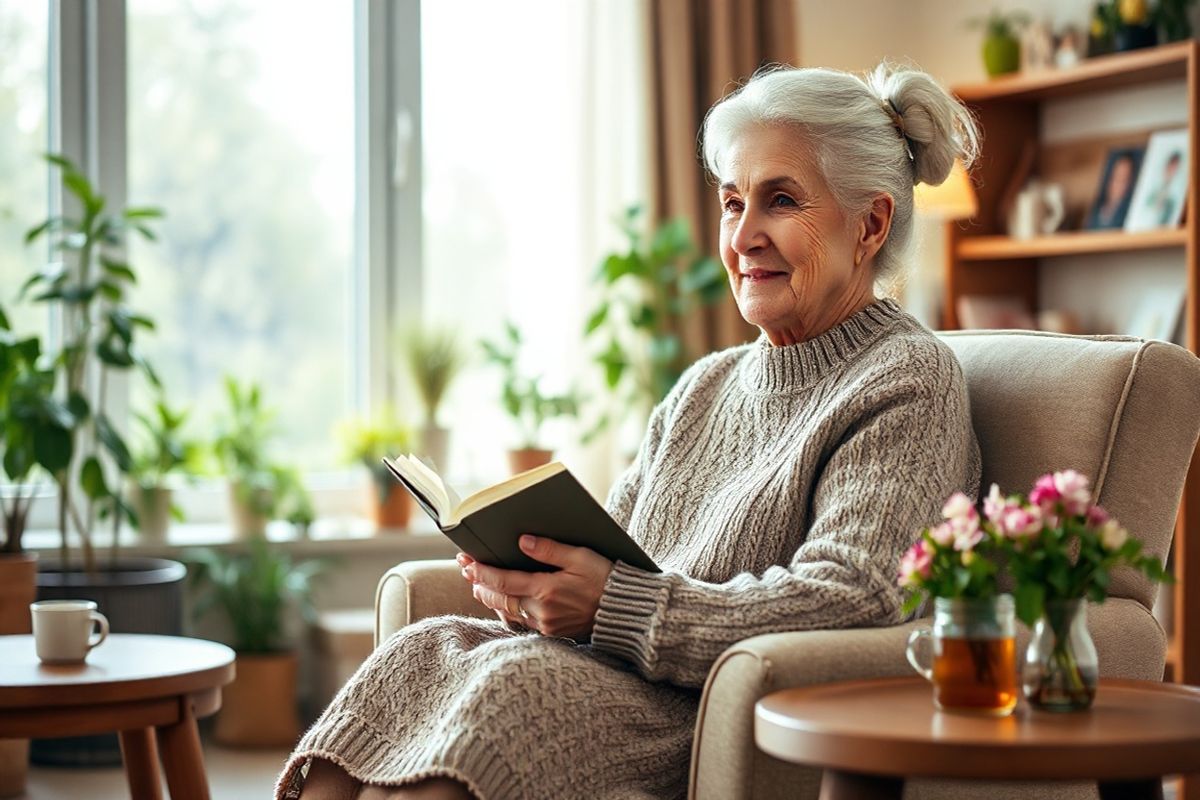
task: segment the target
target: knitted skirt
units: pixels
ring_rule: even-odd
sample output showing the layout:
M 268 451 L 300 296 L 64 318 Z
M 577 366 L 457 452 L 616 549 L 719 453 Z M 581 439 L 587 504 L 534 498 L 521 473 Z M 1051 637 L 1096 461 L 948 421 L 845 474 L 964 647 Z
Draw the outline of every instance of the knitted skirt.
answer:
M 276 798 L 297 797 L 302 765 L 314 757 L 327 758 L 364 783 L 398 787 L 436 776 L 449 776 L 465 784 L 481 800 L 589 798 L 673 798 L 686 796 L 688 765 L 699 692 L 646 681 L 620 660 L 565 640 L 511 632 L 498 622 L 443 615 L 407 626 L 382 643 L 344 686 L 290 756 L 276 786 Z

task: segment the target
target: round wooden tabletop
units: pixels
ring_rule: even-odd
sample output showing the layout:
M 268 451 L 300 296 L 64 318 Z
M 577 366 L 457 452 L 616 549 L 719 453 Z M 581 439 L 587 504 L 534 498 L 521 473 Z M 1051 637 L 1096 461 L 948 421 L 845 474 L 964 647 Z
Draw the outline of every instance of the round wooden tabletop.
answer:
M 765 697 L 756 705 L 755 738 L 760 749 L 783 760 L 853 773 L 890 776 L 1027 780 L 1078 779 L 1121 781 L 1184 773 L 1200 773 L 1200 689 L 1138 681 L 1101 680 L 1093 707 L 1084 712 L 1058 713 L 1034 710 L 1022 701 L 1010 717 L 987 717 L 939 711 L 933 706 L 931 684 L 917 678 L 846 682 L 779 691 Z
M 89 653 L 86 662 L 76 665 L 45 665 L 37 660 L 33 635 L 0 635 L 0 709 L 85 705 L 139 700 L 199 692 L 228 684 L 234 677 L 234 653 L 229 647 L 213 642 L 182 637 L 114 633 Z

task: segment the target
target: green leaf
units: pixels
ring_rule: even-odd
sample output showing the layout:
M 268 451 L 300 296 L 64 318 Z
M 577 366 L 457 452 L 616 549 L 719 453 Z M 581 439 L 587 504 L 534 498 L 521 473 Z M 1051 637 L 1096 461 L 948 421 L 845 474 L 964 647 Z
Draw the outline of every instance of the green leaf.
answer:
M 692 249 L 692 237 L 688 221 L 681 216 L 667 221 L 656 231 L 651 243 L 651 255 L 658 262 L 675 260 Z
M 110 493 L 104 477 L 102 466 L 96 456 L 90 456 L 83 464 L 80 474 L 80 483 L 85 493 L 90 499 L 95 500 L 108 496 Z
M 2 307 L 0 307 L 0 330 L 4 330 L 7 331 L 11 330 L 11 325 L 8 317 L 5 313 Z
M 77 422 L 85 421 L 90 416 L 90 409 L 89 404 L 85 396 L 80 391 L 72 391 L 68 397 L 67 404 L 67 408 L 74 417 Z
M 24 243 L 28 245 L 47 232 L 56 222 L 57 218 L 50 218 L 27 231 L 24 238 Z
M 126 263 L 115 261 L 106 257 L 101 257 L 100 262 L 103 269 L 111 275 L 121 278 L 131 283 L 137 283 L 136 275 Z
M 609 311 L 609 302 L 604 302 L 592 312 L 587 321 L 585 328 L 585 335 L 593 333 L 596 330 L 606 321 Z
M 122 299 L 123 291 L 119 285 L 106 280 L 101 280 L 98 285 L 99 292 L 107 299 L 114 302 L 118 302 Z
M 157 219 L 161 218 L 165 215 L 161 209 L 154 207 L 130 207 L 123 212 L 123 216 L 127 219 Z
M 115 346 L 113 340 L 107 339 L 96 344 L 96 355 L 106 365 L 122 369 L 131 367 L 136 363 L 126 347 L 119 348 Z
M 132 458 L 124 441 L 105 415 L 97 414 L 95 420 L 97 436 L 113 457 L 121 471 L 126 473 L 132 470 Z
M 1028 626 L 1034 626 L 1043 613 L 1045 596 L 1045 589 L 1042 585 L 1034 583 L 1018 583 L 1014 593 L 1016 616 Z
M 37 463 L 52 475 L 56 475 L 67 468 L 70 463 L 72 455 L 72 442 L 69 430 L 52 425 L 42 425 L 34 433 L 34 452 Z
M 85 176 L 73 169 L 68 168 L 64 170 L 62 181 L 65 188 L 78 198 L 86 208 L 94 208 L 97 199 L 90 183 Z

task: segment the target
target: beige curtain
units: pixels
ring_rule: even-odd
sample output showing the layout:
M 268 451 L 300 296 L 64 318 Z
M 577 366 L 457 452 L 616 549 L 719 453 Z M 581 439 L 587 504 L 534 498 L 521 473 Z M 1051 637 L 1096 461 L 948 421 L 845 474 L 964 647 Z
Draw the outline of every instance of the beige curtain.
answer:
M 689 220 L 702 250 L 717 255 L 719 209 L 714 188 L 709 184 L 699 156 L 698 135 L 704 115 L 713 103 L 740 85 L 764 63 L 796 63 L 795 0 L 648 0 L 651 137 L 650 158 L 653 180 L 652 215 L 657 221 L 681 215 Z M 691 313 L 680 332 L 688 358 L 755 338 L 757 330 L 742 320 L 731 297 L 726 297 L 720 304 Z

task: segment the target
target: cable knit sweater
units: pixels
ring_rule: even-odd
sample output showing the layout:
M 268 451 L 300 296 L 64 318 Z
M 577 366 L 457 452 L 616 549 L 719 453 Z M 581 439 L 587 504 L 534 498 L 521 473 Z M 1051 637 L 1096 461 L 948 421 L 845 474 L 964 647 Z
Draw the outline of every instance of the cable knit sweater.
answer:
M 609 493 L 608 509 L 665 571 L 658 575 L 618 562 L 604 589 L 590 645 L 510 632 L 497 622 L 442 616 L 408 626 L 380 645 L 302 740 L 279 779 L 279 797 L 298 786 L 299 766 L 314 755 L 331 759 L 365 782 L 400 786 L 435 774 L 457 777 L 481 799 L 683 797 L 699 693 L 709 669 L 722 651 L 743 638 L 777 631 L 886 625 L 903 621 L 895 578 L 900 557 L 955 489 L 977 493 L 980 465 L 962 374 L 950 350 L 892 301 L 883 299 L 811 341 L 775 348 L 766 339 L 713 354 L 694 364 L 654 412 L 639 455 Z

